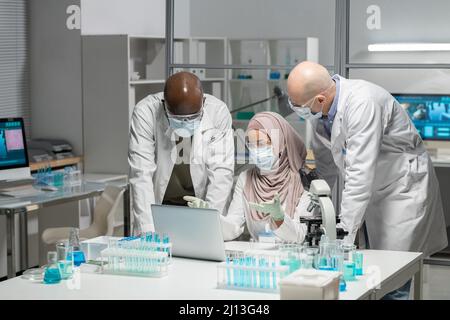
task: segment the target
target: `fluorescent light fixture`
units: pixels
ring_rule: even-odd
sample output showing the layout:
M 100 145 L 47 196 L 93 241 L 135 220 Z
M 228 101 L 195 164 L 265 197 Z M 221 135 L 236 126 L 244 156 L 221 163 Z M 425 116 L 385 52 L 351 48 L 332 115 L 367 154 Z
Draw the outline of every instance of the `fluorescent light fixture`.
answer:
M 368 52 L 399 52 L 422 51 L 450 51 L 450 43 L 382 43 L 378 44 L 368 44 Z

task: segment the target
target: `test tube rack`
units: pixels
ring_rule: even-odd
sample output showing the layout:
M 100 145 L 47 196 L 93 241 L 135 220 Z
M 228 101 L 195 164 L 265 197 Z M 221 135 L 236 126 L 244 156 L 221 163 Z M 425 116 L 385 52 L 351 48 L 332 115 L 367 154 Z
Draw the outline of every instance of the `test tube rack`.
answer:
M 278 282 L 283 278 L 289 274 L 289 267 L 281 265 L 279 258 L 275 255 L 255 255 L 241 254 L 243 255 L 227 256 L 226 261 L 217 265 L 217 288 L 224 289 L 241 290 L 267 292 L 279 292 L 279 286 Z
M 172 244 L 169 242 L 150 242 L 140 239 L 119 242 L 114 246 L 109 246 L 101 252 L 102 262 L 102 273 L 107 274 L 112 274 L 136 276 L 149 277 L 162 277 L 167 275 L 172 256 Z

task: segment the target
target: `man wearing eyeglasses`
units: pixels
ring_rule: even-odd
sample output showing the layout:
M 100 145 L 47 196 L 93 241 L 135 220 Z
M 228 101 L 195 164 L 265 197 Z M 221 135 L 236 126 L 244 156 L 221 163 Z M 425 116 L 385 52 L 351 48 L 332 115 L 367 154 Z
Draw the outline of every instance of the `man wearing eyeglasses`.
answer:
M 346 79 L 337 75 L 331 77 L 325 67 L 312 62 L 302 62 L 292 70 L 287 83 L 290 107 L 301 117 L 311 121 L 314 129 L 312 144 L 318 170 L 332 186 L 338 173 L 343 179 L 344 185 L 340 207 L 341 225 L 349 234 L 347 241 L 354 242 L 356 234 L 364 221 L 370 249 L 412 251 L 424 252 L 425 257 L 443 249 L 448 245 L 439 187 L 433 166 L 420 136 L 406 112 L 396 100 L 384 89 L 367 81 Z M 410 281 L 400 290 L 391 294 L 390 298 L 403 298 L 408 296 Z
M 131 121 L 128 158 L 130 169 L 130 180 L 134 220 L 134 233 L 138 234 L 154 230 L 151 208 L 152 204 L 188 205 L 192 207 L 215 208 L 222 214 L 232 188 L 234 168 L 234 146 L 231 115 L 225 103 L 210 95 L 204 94 L 200 80 L 193 73 L 179 72 L 168 78 L 163 92 L 148 96 L 139 102 L 134 109 Z

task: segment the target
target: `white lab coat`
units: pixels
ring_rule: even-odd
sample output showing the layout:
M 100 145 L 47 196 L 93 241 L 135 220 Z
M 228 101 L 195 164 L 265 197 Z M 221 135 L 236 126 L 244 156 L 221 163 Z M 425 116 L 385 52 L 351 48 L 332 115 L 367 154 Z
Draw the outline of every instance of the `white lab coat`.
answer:
M 163 92 L 148 96 L 139 102 L 134 109 L 131 121 L 128 158 L 130 169 L 130 180 L 132 200 L 132 212 L 135 218 L 134 227 L 134 233 L 153 231 L 154 227 L 151 211 L 151 204 L 161 204 L 177 157 L 175 139 L 178 139 L 169 125 L 163 103 Z M 196 197 L 203 199 L 208 202 L 210 206 L 222 213 L 224 209 L 233 184 L 234 162 L 234 148 L 233 133 L 231 128 L 232 120 L 227 106 L 220 100 L 205 93 L 204 111 L 200 126 L 194 133 L 190 158 L 190 173 Z
M 341 202 L 341 224 L 349 233 L 349 239 L 354 241 L 357 230 L 365 219 L 368 235 L 370 248 L 377 249 L 412 251 L 419 251 L 429 255 L 441 250 L 447 246 L 447 237 L 439 187 L 433 166 L 422 140 L 410 119 L 399 103 L 383 88 L 362 80 L 350 80 L 340 77 L 340 89 L 338 105 L 331 132 L 331 141 L 327 141 L 322 132 L 323 127 L 316 122 L 312 144 L 319 173 L 325 176 L 329 182 L 333 183 L 335 175 L 339 173 L 344 180 L 344 186 Z M 335 164 L 330 165 L 331 160 L 331 156 Z
M 258 235 L 266 231 L 266 224 L 270 223 L 269 227 L 279 240 L 291 242 L 302 243 L 307 232 L 305 224 L 299 223 L 300 216 L 309 216 L 313 215 L 306 210 L 310 202 L 309 192 L 304 191 L 296 208 L 293 219 L 286 215 L 283 223 L 277 228 L 271 219 L 256 221 L 251 217 L 249 204 L 244 195 L 244 188 L 249 170 L 246 170 L 239 175 L 228 211 L 227 216 L 221 216 L 222 232 L 225 241 L 233 240 L 240 236 L 244 231 L 245 222 L 249 232 L 254 239 L 258 239 Z M 284 204 L 281 205 L 285 208 Z

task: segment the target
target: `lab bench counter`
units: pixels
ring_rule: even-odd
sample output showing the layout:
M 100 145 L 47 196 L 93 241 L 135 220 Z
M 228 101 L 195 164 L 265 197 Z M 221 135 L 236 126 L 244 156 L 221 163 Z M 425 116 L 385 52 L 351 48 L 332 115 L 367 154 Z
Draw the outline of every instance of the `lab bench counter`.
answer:
M 0 282 L 0 300 L 15 299 L 36 299 L 49 300 L 68 299 L 72 300 L 81 299 L 113 299 L 184 300 L 279 300 L 279 294 L 237 290 L 217 289 L 217 262 L 174 258 L 167 277 L 159 278 L 151 278 L 111 275 L 80 272 L 79 280 L 70 283 L 63 281 L 59 284 L 47 285 L 40 283 L 33 283 L 20 277 Z M 415 275 L 415 298 L 421 298 L 422 274 L 422 253 L 386 251 L 364 250 L 364 267 L 365 275 L 360 277 L 354 282 L 347 282 L 347 291 L 340 294 L 340 299 L 345 300 L 370 299 L 379 299 L 386 293 L 397 288 Z

